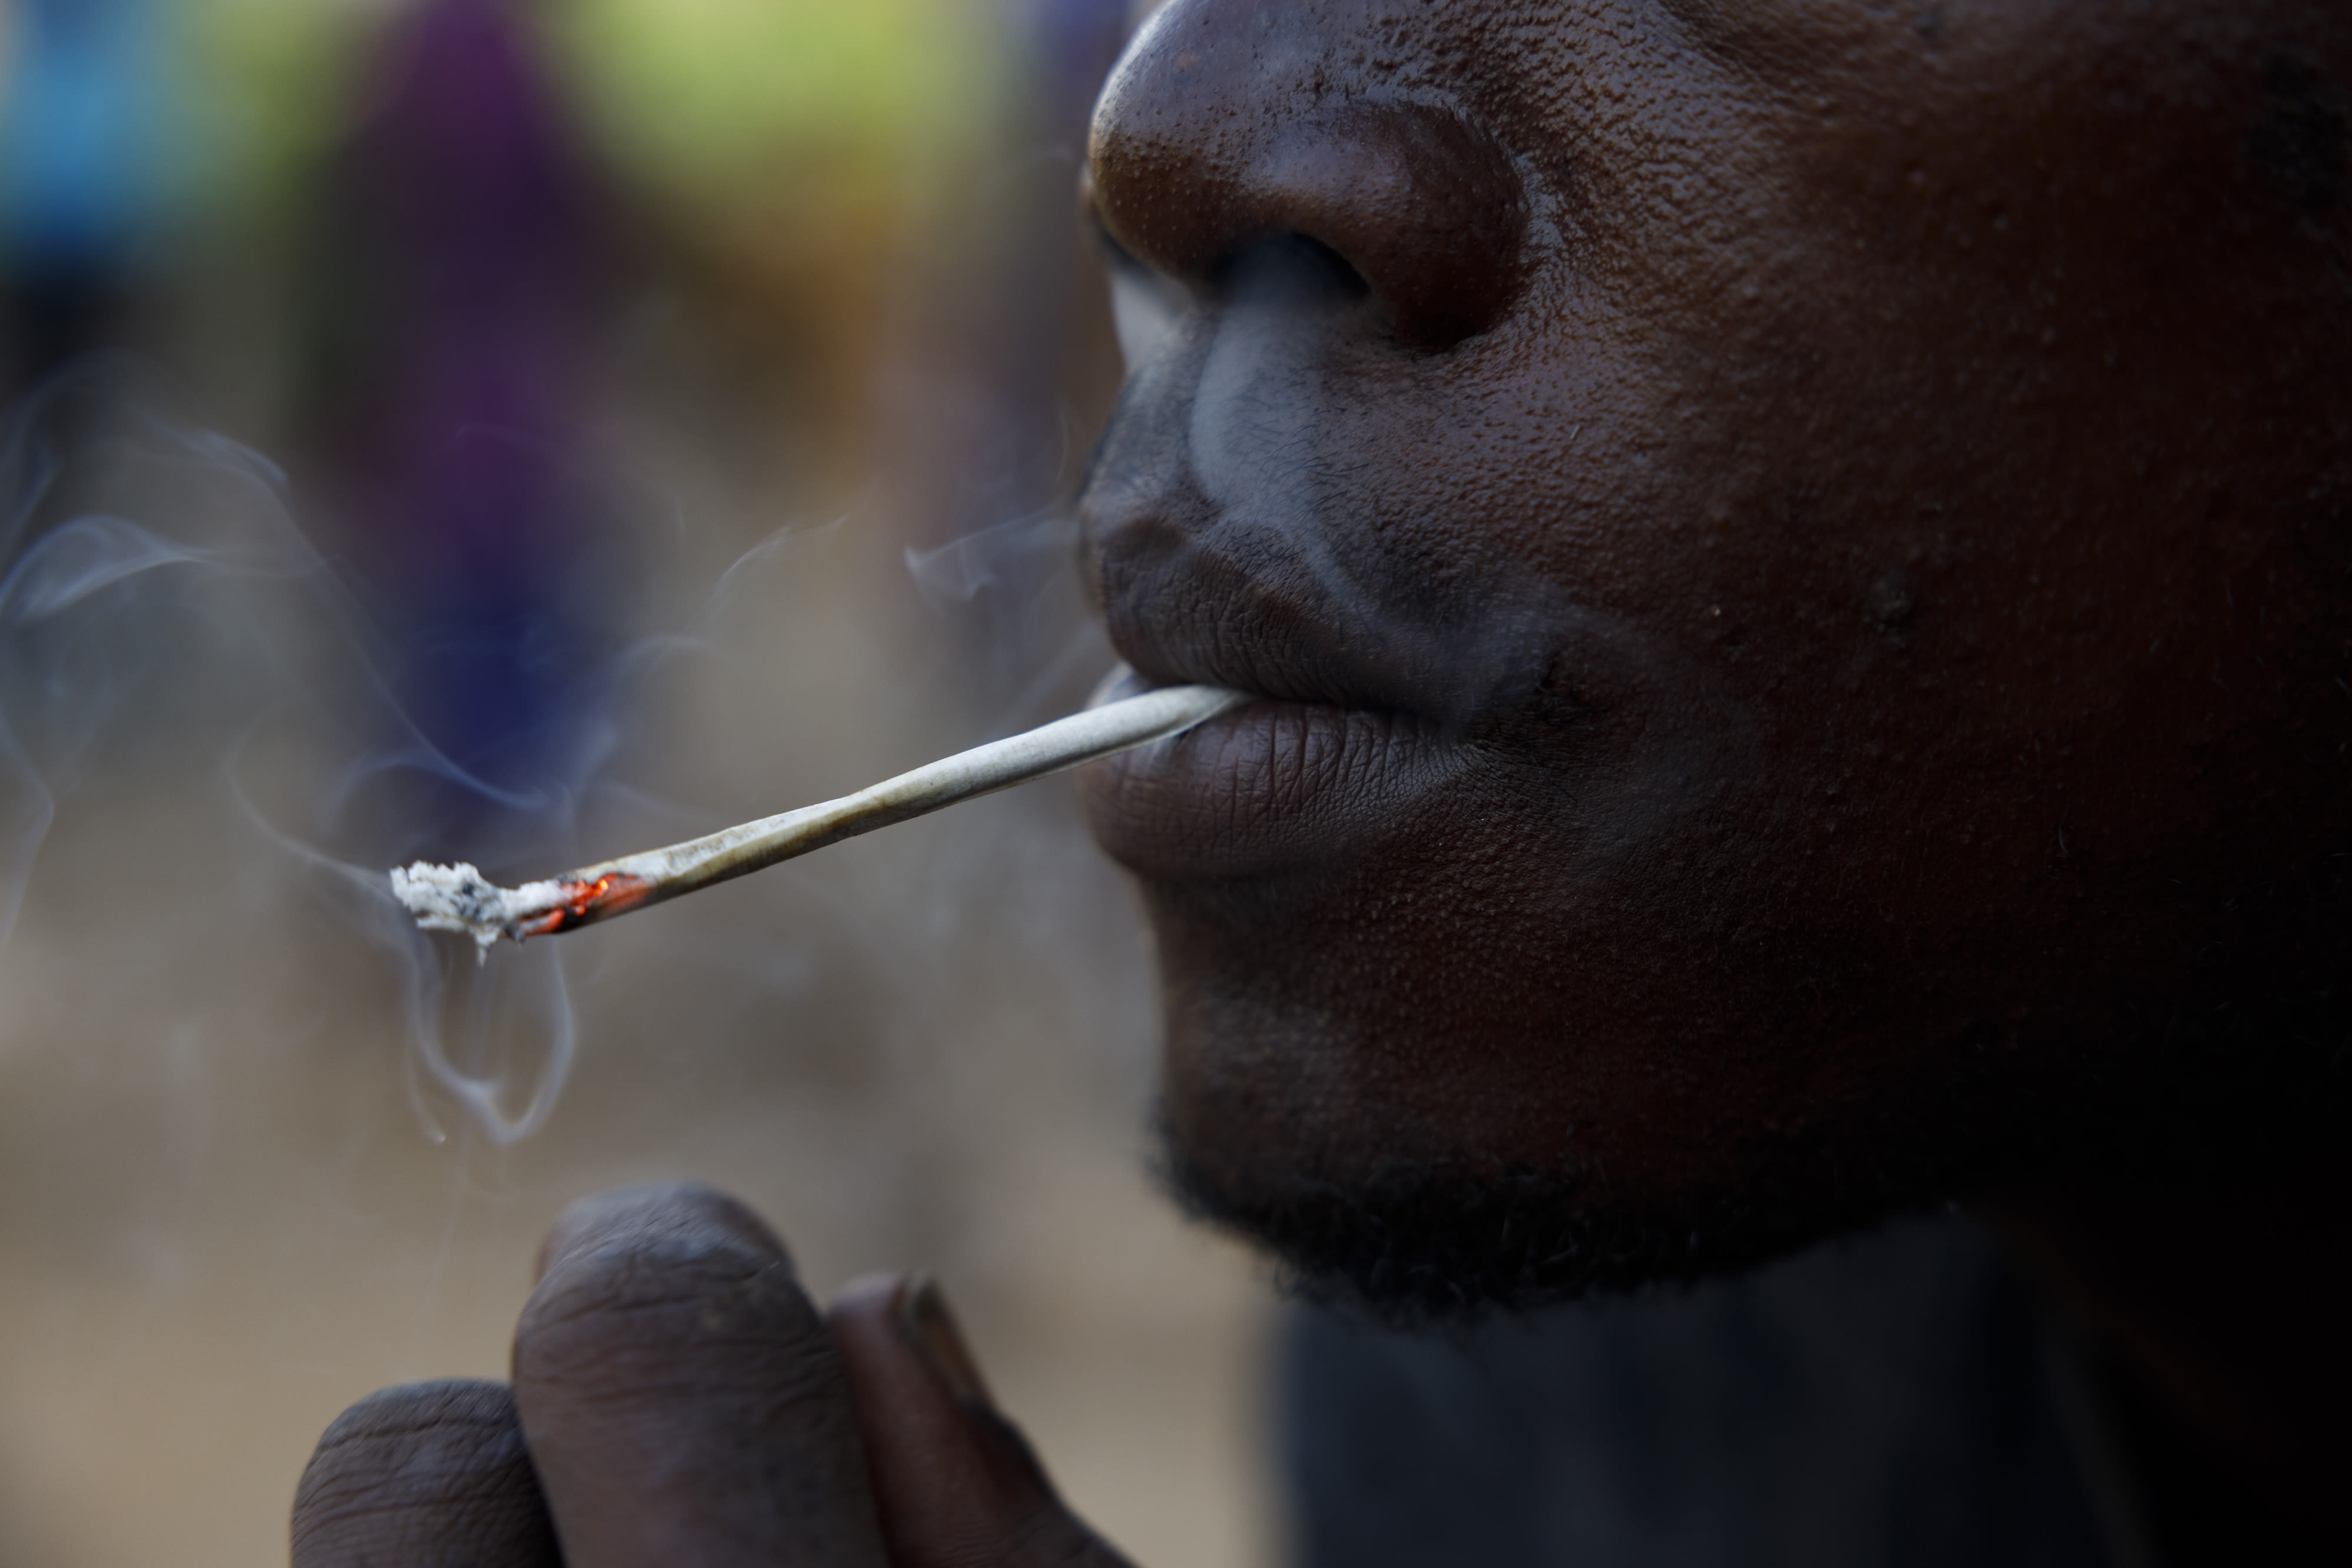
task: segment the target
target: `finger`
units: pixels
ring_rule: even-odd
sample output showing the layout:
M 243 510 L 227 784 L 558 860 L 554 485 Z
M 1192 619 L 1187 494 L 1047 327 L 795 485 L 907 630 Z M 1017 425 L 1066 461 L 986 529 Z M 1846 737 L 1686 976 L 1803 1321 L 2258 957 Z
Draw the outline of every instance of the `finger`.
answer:
M 544 1256 L 544 1272 L 519 1322 L 514 1358 L 514 1393 L 569 1568 L 697 1568 L 750 1563 L 794 1568 L 882 1568 L 884 1561 L 847 1385 L 825 1323 L 799 1288 L 782 1244 L 746 1207 L 706 1187 L 679 1185 L 629 1189 L 578 1203 L 557 1222 Z
M 502 1384 L 454 1380 L 384 1389 L 352 1406 L 328 1427 L 300 1480 L 293 1511 L 291 1561 L 296 1568 L 562 1568 L 562 1561 L 509 1390 Z
M 975 1563 L 1126 1568 L 1126 1560 L 1066 1510 L 1022 1434 L 998 1413 L 940 1291 L 928 1281 L 874 1275 L 846 1287 L 829 1314 L 856 1401 L 882 1530 L 895 1568 L 964 1568 Z

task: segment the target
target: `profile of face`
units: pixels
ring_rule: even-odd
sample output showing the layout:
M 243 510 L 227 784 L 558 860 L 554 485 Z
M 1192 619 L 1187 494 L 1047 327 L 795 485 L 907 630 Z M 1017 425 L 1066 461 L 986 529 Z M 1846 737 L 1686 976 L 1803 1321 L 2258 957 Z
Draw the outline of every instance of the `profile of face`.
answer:
M 1392 1303 L 1503 1301 L 1743 1261 L 1900 1205 L 2001 1182 L 2196 1102 L 2257 1039 L 2275 1069 L 2328 1000 L 2352 929 L 2340 867 L 2352 841 L 2352 14 L 2321 0 L 1966 0 L 1887 6 L 1857 0 L 1173 0 L 1147 23 L 1103 95 L 1091 136 L 1088 199 L 1141 297 L 1169 306 L 1101 446 L 1081 509 L 1112 641 L 1144 679 L 1234 685 L 1267 700 L 1081 776 L 1096 833 L 1142 880 L 1165 970 L 1167 1118 L 1180 1171 L 1202 1206 Z

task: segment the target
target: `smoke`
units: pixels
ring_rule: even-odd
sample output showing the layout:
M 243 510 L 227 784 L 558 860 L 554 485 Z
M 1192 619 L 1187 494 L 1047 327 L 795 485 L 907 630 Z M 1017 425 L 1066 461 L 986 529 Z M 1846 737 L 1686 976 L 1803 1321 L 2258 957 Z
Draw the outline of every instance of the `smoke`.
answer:
M 52 831 L 67 812 L 103 813 L 125 790 L 171 791 L 220 802 L 194 833 L 239 841 L 239 880 L 296 881 L 389 965 L 405 1014 L 415 1103 L 434 1136 L 446 1105 L 499 1144 L 534 1133 L 551 1112 L 573 1057 L 575 1030 L 560 954 L 543 947 L 483 974 L 416 930 L 392 897 L 383 867 L 427 850 L 451 796 L 534 824 L 497 847 L 541 852 L 559 848 L 583 774 L 493 785 L 451 762 L 392 698 L 394 658 L 341 577 L 295 523 L 281 471 L 248 448 L 176 421 L 152 378 L 127 361 L 84 361 L 35 393 L 11 421 L 0 457 L 0 938 L 15 929 Z M 245 888 L 198 889 L 184 925 L 195 928 L 247 903 Z M 169 883 L 157 874 L 79 890 L 82 897 L 141 897 Z M 163 964 L 165 954 L 125 953 L 126 972 Z
M 1067 709 L 1075 695 L 1088 689 L 1115 659 L 1086 600 L 1076 567 L 1080 530 L 1067 508 L 1055 506 L 972 531 L 937 548 L 906 548 L 902 558 L 919 602 L 936 616 L 967 622 L 966 633 L 982 653 L 990 673 L 987 706 L 1000 732 L 1030 727 Z

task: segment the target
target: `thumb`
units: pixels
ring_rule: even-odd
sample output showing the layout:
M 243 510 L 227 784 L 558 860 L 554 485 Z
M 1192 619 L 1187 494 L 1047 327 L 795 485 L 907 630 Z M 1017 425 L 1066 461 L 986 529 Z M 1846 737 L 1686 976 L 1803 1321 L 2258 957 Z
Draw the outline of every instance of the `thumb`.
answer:
M 877 1274 L 852 1282 L 835 1303 L 829 1316 L 858 1413 L 869 1475 L 892 1568 L 969 1568 L 981 1563 L 1011 1568 L 1129 1568 L 1128 1561 L 1076 1518 L 1062 1502 L 1024 1437 L 996 1411 L 940 1291 L 927 1279 Z

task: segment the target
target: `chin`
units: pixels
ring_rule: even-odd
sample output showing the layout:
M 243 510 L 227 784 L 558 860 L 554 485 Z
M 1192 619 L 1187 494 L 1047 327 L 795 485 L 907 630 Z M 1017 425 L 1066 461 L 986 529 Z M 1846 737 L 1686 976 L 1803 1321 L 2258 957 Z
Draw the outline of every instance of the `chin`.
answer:
M 1353 1313 L 1386 1326 L 1412 1329 L 1462 1325 L 1603 1291 L 1684 1282 L 1746 1268 L 1900 1209 L 1895 1205 L 1834 1217 L 1813 1207 L 1750 1205 L 1680 1214 L 1630 1209 L 1612 1201 L 1605 1180 L 1563 1169 L 1523 1166 L 1465 1152 L 1451 1155 L 1381 1155 L 1351 1169 L 1271 1172 L 1263 1159 L 1236 1160 L 1219 1133 L 1168 1104 L 1160 1117 L 1159 1174 L 1167 1191 L 1191 1217 L 1236 1234 L 1273 1254 L 1285 1292 Z
M 1536 958 L 1461 922 L 1457 903 L 1429 885 L 1376 915 L 1363 878 L 1193 884 L 1145 880 L 1163 979 L 1162 1176 L 1183 1207 L 1272 1251 L 1291 1291 L 1395 1323 L 1431 1323 L 1738 1270 L 1910 1211 L 2061 1188 L 2208 1191 L 2296 1178 L 2291 1164 L 2332 1145 L 2352 1094 L 2326 1041 L 2352 1038 L 2352 1006 L 2325 974 L 2295 985 L 2269 962 L 2217 971 L 2192 993 L 2084 981 L 2074 1005 L 2001 1023 L 1990 1011 L 1882 1009 L 1864 1021 L 1722 1009 L 1721 995 L 1669 968 L 1611 970 L 1563 944 L 1549 990 L 1525 983 Z M 1381 863 L 1371 883 L 1414 887 L 1393 862 Z M 1638 981 L 1654 1006 L 1622 1007 Z
M 1253 895 L 1228 885 L 1205 900 L 1196 889 L 1150 889 L 1162 949 L 1167 1028 L 1159 1123 L 1161 1178 L 1184 1210 L 1271 1251 L 1289 1291 L 1398 1326 L 1424 1326 L 1734 1270 L 1944 1196 L 1952 1172 L 1920 1163 L 1926 1145 L 1899 1139 L 1865 1150 L 1826 1131 L 1759 1137 L 1736 1097 L 1657 1097 L 1627 1075 L 1562 1070 L 1563 1043 L 1545 1025 L 1515 1032 L 1491 1013 L 1458 967 L 1430 964 L 1427 953 L 1389 953 L 1381 977 L 1360 967 L 1384 958 L 1336 935 L 1293 889 L 1264 896 L 1268 926 L 1236 915 Z M 1288 949 L 1274 928 L 1315 933 Z

